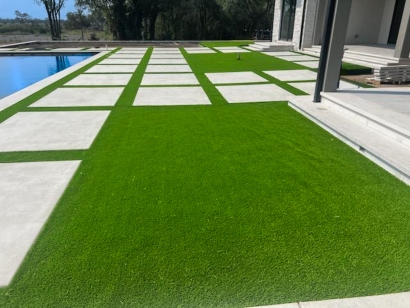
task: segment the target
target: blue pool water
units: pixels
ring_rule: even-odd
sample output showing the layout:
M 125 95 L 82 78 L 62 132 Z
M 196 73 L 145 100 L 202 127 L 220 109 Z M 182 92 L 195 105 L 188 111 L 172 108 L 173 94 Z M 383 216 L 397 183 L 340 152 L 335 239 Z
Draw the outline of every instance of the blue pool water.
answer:
M 85 54 L 71 55 L 49 55 L 45 56 L 41 55 L 19 56 L 0 56 L 0 99 L 5 97 L 52 75 L 93 56 L 90 52 Z

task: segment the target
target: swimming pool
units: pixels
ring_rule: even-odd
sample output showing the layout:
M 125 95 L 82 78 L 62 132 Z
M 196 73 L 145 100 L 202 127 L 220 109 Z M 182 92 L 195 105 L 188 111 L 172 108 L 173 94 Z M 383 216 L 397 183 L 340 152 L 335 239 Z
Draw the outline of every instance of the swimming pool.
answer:
M 67 68 L 89 58 L 95 54 L 92 53 L 81 53 L 83 54 L 69 55 L 32 55 L 28 56 L 24 55 L 20 56 L 0 56 L 0 99 L 1 99 L 20 90 Z

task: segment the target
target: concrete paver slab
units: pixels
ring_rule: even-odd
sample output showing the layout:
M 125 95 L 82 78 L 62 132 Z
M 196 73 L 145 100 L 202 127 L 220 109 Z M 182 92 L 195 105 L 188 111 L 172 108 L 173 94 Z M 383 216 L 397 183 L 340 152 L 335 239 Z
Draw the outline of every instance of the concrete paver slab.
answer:
M 216 51 L 209 49 L 207 50 L 187 50 L 185 51 L 189 54 L 213 54 L 217 53 Z
M 141 60 L 141 59 L 134 58 L 136 59 L 117 58 L 109 58 L 104 60 L 99 63 L 101 65 L 117 65 L 132 64 L 140 64 Z
M 47 95 L 30 106 L 31 107 L 79 107 L 110 106 L 114 106 L 119 98 L 124 88 L 122 87 L 114 88 L 113 86 L 108 88 L 59 88 Z
M 17 271 L 25 256 L 34 242 L 77 169 L 81 161 L 61 161 L 59 162 L 0 163 L 0 287 L 8 285 Z
M 169 73 L 184 72 L 192 72 L 191 67 L 190 69 L 189 65 L 148 65 L 146 69 L 146 73 L 166 73 L 171 72 Z
M 310 95 L 313 95 L 315 91 L 316 82 L 299 82 L 295 83 L 290 83 L 288 84 L 307 93 Z M 341 81 L 339 85 L 339 88 L 342 89 L 357 89 L 358 87 L 359 86 L 343 81 Z
M 154 106 L 177 105 L 210 105 L 211 103 L 208 98 L 202 87 L 166 87 L 162 88 L 158 87 L 152 88 L 147 88 L 141 87 L 138 91 L 136 98 L 133 105 L 136 106 Z
M 261 84 L 259 85 L 246 85 L 224 86 L 216 86 L 217 89 L 229 103 L 239 103 L 258 102 L 281 101 L 287 101 L 289 97 L 293 96 L 292 94 L 277 86 L 273 84 Z
M 163 53 L 159 54 L 153 54 L 151 55 L 151 59 L 184 59 L 184 56 L 181 54 L 168 54 Z
M 136 70 L 137 66 L 138 65 L 95 65 L 85 72 L 86 73 L 132 73 Z
M 225 84 L 242 83 L 265 82 L 269 82 L 266 79 L 252 72 L 230 72 L 228 73 L 205 73 L 205 74 L 210 81 L 214 84 Z
M 307 302 L 294 303 L 268 306 L 258 307 L 253 308 L 386 308 L 390 307 L 399 308 L 408 308 L 410 301 L 410 292 L 405 292 L 401 293 L 391 294 L 372 296 L 351 298 L 328 300 Z
M 410 292 L 404 292 L 406 293 L 391 294 L 375 296 L 340 299 L 330 300 L 311 302 L 303 302 L 300 304 L 302 308 L 359 308 L 385 308 L 389 307 L 400 308 L 405 308 L 409 307 L 410 299 Z
M 141 85 L 197 85 L 200 83 L 199 82 L 196 77 L 193 73 L 181 73 L 175 74 L 169 73 L 171 74 L 146 74 L 144 75 L 142 80 Z
M 153 55 L 156 54 L 181 54 L 181 51 L 178 49 L 170 49 L 166 48 L 168 49 L 154 49 L 152 53 Z
M 319 67 L 319 61 L 305 61 L 299 62 L 297 61 L 293 63 L 298 64 L 306 67 L 315 69 Z
M 106 58 L 109 59 L 142 59 L 144 56 L 144 54 L 134 54 L 116 53 Z
M 312 80 L 316 80 L 318 74 L 314 72 L 309 70 L 277 70 L 275 71 L 265 71 L 263 72 L 267 74 L 282 81 L 299 81 Z
M 214 47 L 214 49 L 219 50 L 238 50 L 242 49 L 242 48 L 235 46 L 225 46 L 221 47 Z
M 107 86 L 109 85 L 114 86 L 118 86 L 127 85 L 132 75 L 133 74 L 83 74 L 76 77 L 64 85 L 80 86 L 95 85 L 95 86 L 102 85 Z
M 294 55 L 290 56 L 277 56 L 277 58 L 284 60 L 293 62 L 300 61 L 313 61 L 318 60 L 318 58 L 305 55 Z
M 191 51 L 198 50 L 212 50 L 208 47 L 199 46 L 197 47 L 187 47 L 183 48 L 187 51 L 187 50 Z
M 290 51 L 278 51 L 276 52 L 263 52 L 261 53 L 269 56 L 292 56 L 301 55 Z
M 111 111 L 59 111 L 57 112 L 20 112 L 0 124 L 0 152 L 31 151 L 70 150 L 75 150 L 88 149 L 91 145 L 108 116 Z
M 143 54 L 142 55 L 146 53 L 146 50 L 120 50 L 115 53 L 116 54 L 126 54 L 139 55 Z
M 150 59 L 149 62 L 149 64 L 187 64 L 187 61 L 184 59 Z
M 224 50 L 220 50 L 220 52 L 225 53 L 250 53 L 251 51 L 243 49 L 242 49 L 238 48 L 240 49 L 232 49 Z

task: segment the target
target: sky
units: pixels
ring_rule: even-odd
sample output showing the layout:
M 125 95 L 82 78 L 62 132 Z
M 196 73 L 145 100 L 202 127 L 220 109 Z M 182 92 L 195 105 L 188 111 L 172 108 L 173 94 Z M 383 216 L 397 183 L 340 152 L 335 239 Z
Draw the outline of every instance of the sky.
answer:
M 14 19 L 16 10 L 20 11 L 21 13 L 25 13 L 29 14 L 31 18 L 46 19 L 47 15 L 44 5 L 40 6 L 41 5 L 36 4 L 34 0 L 0 0 L 0 18 L 5 18 Z M 61 13 L 61 19 L 66 19 L 66 13 L 75 11 L 74 4 L 75 0 L 66 0 L 65 6 Z

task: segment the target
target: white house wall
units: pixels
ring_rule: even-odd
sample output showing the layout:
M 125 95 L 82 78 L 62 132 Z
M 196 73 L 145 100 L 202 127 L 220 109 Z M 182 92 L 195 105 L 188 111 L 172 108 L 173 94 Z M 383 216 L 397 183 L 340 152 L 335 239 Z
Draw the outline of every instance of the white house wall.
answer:
M 378 44 L 380 26 L 383 15 L 386 0 L 354 0 L 352 4 L 346 38 L 346 44 Z

